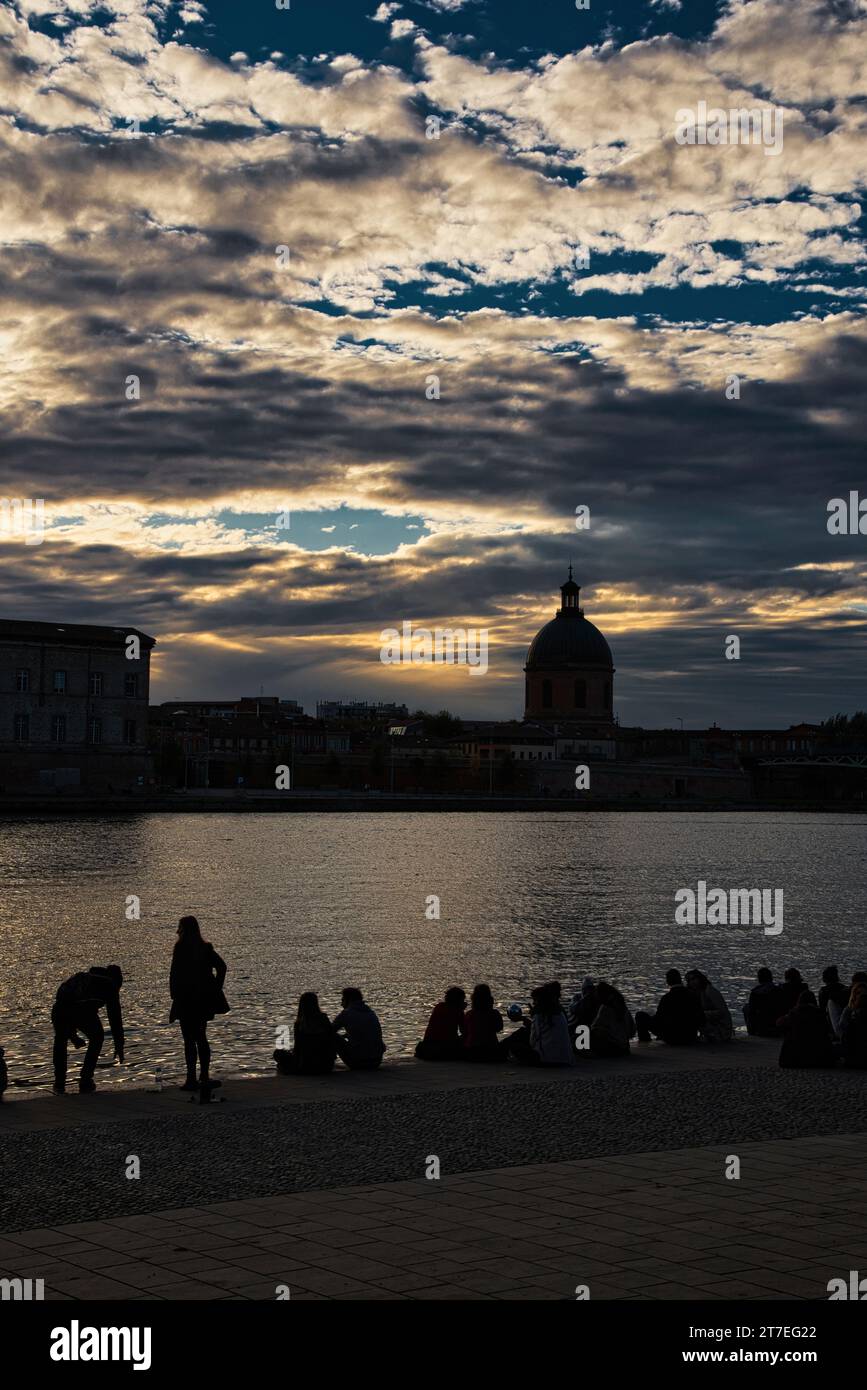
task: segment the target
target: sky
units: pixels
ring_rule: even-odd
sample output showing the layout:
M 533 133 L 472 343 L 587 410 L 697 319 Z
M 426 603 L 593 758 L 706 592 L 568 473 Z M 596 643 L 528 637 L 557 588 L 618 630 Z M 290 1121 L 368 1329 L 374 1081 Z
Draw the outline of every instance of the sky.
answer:
M 867 0 L 589 0 L 430 0 L 417 4 L 358 0 L 211 0 L 18 0 L 0 7 L 0 499 L 44 499 L 44 536 L 30 545 L 8 509 L 0 531 L 0 617 L 135 626 L 155 636 L 152 699 L 278 694 L 289 699 L 390 699 L 476 718 L 521 716 L 526 646 L 554 611 L 571 561 L 587 615 L 607 636 L 616 665 L 615 708 L 622 724 L 775 727 L 866 707 L 867 535 L 828 533 L 830 499 L 867 494 L 865 460 L 867 89 Z M 404 624 L 486 630 L 489 668 L 383 665 L 381 631 Z M 765 143 L 687 142 L 682 121 L 701 105 L 766 113 Z

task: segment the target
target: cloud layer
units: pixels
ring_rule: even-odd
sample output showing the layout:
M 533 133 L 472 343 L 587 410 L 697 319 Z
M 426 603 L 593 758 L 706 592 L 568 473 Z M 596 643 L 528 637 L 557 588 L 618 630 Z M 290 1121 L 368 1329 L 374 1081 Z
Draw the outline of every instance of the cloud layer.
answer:
M 470 29 L 482 8 L 432 0 L 428 26 L 418 6 L 371 6 L 371 29 L 386 45 L 376 61 L 347 53 L 221 58 L 208 7 L 113 0 L 110 21 L 95 1 L 23 0 L 0 13 L 0 352 L 0 496 L 45 498 L 49 530 L 38 548 L 2 534 L 4 613 L 73 621 L 134 620 L 160 638 L 157 695 L 226 694 L 262 684 L 302 698 L 367 692 L 507 716 L 521 709 L 521 657 L 572 557 L 592 615 L 612 639 L 624 722 L 784 723 L 857 703 L 864 679 L 865 537 L 829 537 L 825 505 L 863 480 L 865 325 L 863 216 L 867 5 L 861 0 L 736 0 L 723 8 L 712 34 L 598 42 L 544 54 L 491 53 L 432 24 L 453 12 Z M 217 517 L 321 508 L 324 527 L 340 504 L 426 518 L 428 534 L 386 556 L 368 547 L 311 552 L 259 524 L 228 528 Z M 405 619 L 489 626 L 493 661 L 486 681 L 447 671 L 419 676 L 378 665 L 378 632 Z M 674 138 L 677 110 L 703 102 L 721 108 L 778 107 L 786 136 L 778 157 L 755 146 L 680 146 Z M 725 633 L 742 634 L 742 663 L 723 661 Z M 575 531 L 576 505 L 591 506 L 591 530 Z

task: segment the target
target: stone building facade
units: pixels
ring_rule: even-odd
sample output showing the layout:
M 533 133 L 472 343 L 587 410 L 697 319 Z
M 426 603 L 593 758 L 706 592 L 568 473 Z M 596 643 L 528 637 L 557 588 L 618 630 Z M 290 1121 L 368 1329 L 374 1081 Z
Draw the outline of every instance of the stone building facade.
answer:
M 63 788 L 123 792 L 143 791 L 151 777 L 147 750 L 150 653 L 156 640 L 132 627 L 105 627 L 4 620 L 0 622 L 0 788 L 5 794 Z

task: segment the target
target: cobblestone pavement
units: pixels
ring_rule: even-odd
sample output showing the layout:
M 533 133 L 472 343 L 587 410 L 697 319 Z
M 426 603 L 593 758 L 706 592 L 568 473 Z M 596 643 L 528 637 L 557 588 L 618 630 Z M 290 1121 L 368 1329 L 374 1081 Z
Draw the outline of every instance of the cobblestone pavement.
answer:
M 230 1103 L 202 1108 L 179 1096 L 100 1096 L 14 1103 L 0 1114 L 0 1230 L 10 1231 L 145 1214 L 158 1210 L 340 1187 L 418 1180 L 428 1154 L 439 1156 L 443 1175 L 703 1146 L 867 1131 L 867 1073 L 783 1072 L 775 1064 L 776 1049 L 752 1050 L 737 1043 L 729 1048 L 725 1065 L 696 1051 L 671 1071 L 671 1049 L 585 1071 L 578 1067 L 555 1079 L 537 1072 L 514 1079 L 496 1069 L 408 1066 L 371 1078 L 356 1092 L 356 1077 L 333 1077 L 335 1099 L 306 1099 L 305 1081 L 248 1083 L 249 1101 L 242 1083 L 226 1085 Z M 128 1156 L 140 1159 L 141 1178 L 126 1178 Z
M 496 1169 L 428 1180 L 417 1170 L 413 1180 L 218 1203 L 80 1224 L 59 1224 L 0 1237 L 2 1276 L 46 1280 L 46 1298 L 61 1300 L 274 1300 L 279 1291 L 294 1300 L 570 1300 L 585 1286 L 591 1300 L 828 1299 L 828 1281 L 867 1266 L 867 1192 L 863 1183 L 867 1135 L 716 1145 Z M 737 1181 L 724 1176 L 733 1152 L 742 1164 Z

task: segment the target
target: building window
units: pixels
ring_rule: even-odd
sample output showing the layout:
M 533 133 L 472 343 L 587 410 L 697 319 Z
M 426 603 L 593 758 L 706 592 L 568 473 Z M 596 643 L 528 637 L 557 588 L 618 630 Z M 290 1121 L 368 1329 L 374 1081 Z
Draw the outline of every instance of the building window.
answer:
M 58 743 L 66 743 L 66 715 L 55 715 L 52 720 L 52 741 Z
M 16 692 L 21 693 L 27 693 L 30 689 L 30 669 L 22 668 L 16 671 Z
M 574 703 L 576 708 L 582 709 L 586 708 L 587 702 L 587 683 L 585 679 L 577 679 L 574 684 Z
M 67 687 L 67 674 L 65 670 L 54 670 L 53 675 L 52 688 L 54 694 L 65 694 Z
M 102 720 L 94 718 L 89 721 L 88 730 L 88 741 L 92 744 L 100 744 L 102 740 Z
M 550 708 L 553 706 L 552 685 L 551 680 L 543 680 L 542 685 L 542 704 L 543 708 Z
M 90 696 L 101 696 L 103 692 L 103 674 L 100 672 L 91 672 L 89 680 L 89 692 Z
M 138 675 L 134 673 L 124 675 L 124 695 L 127 697 L 136 697 L 138 694 Z
M 14 738 L 16 742 L 28 742 L 30 737 L 30 718 L 28 714 L 16 714 L 14 718 Z
M 125 744 L 136 744 L 136 730 L 137 728 L 136 721 L 131 719 L 125 719 L 123 726 L 123 740 Z

